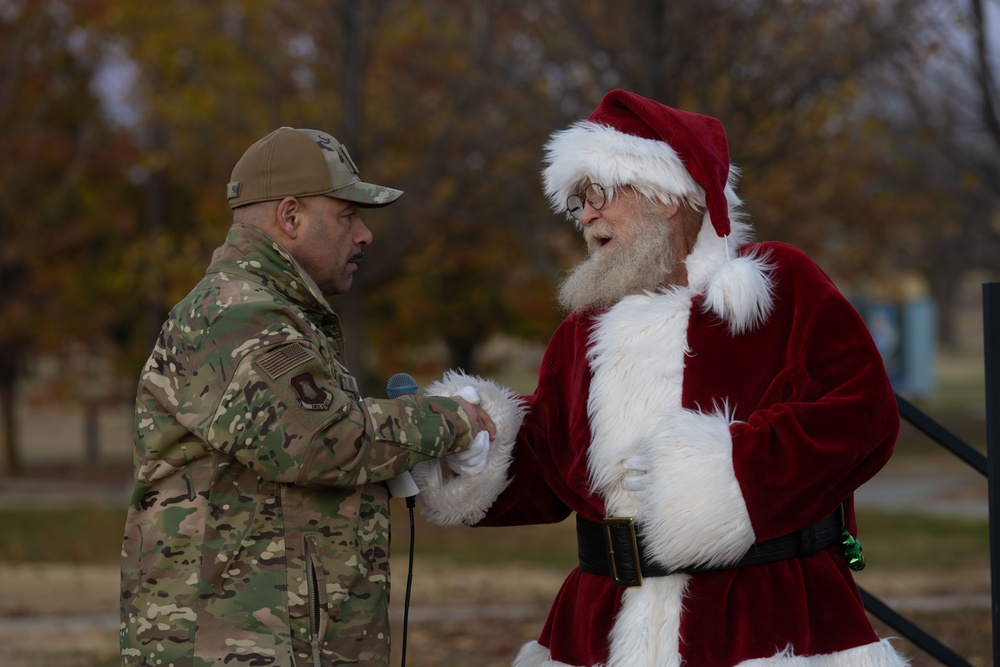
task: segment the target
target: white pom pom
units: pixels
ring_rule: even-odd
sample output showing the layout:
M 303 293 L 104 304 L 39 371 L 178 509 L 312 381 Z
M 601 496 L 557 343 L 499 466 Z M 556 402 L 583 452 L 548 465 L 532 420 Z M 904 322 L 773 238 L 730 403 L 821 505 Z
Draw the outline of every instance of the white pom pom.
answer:
M 764 257 L 751 257 L 736 258 L 721 265 L 710 278 L 706 295 L 706 306 L 721 318 L 728 323 L 731 332 L 736 335 L 749 331 L 763 322 L 773 307 L 773 288 L 769 273 L 771 268 Z

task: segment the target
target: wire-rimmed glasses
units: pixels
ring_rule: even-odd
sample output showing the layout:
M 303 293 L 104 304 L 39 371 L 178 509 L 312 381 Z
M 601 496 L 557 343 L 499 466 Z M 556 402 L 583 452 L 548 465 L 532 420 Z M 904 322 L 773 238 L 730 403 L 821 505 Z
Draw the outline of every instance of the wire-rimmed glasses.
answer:
M 607 202 L 607 195 L 605 187 L 598 183 L 591 183 L 579 193 L 569 195 L 567 199 L 567 209 L 570 214 L 578 222 L 587 203 L 595 210 L 600 210 Z

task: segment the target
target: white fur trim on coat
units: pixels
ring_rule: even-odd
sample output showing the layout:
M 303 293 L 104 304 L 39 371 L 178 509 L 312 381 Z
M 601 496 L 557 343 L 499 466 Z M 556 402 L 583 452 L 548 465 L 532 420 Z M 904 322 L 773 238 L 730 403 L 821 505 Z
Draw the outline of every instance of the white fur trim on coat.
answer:
M 787 651 L 783 651 L 769 658 L 756 659 L 742 662 L 734 667 L 907 667 L 910 663 L 894 649 L 889 640 L 883 640 L 874 643 L 831 654 L 815 656 L 797 656 Z M 528 642 L 522 648 L 512 667 L 605 667 L 605 665 L 583 666 L 574 666 L 551 660 L 549 650 L 535 642 Z M 658 656 L 652 661 L 621 662 L 630 667 L 666 667 L 680 664 L 671 661 L 674 656 Z M 612 665 L 609 659 L 607 667 Z
M 680 644 L 680 621 L 683 610 L 683 597 L 690 577 L 685 575 L 645 578 L 641 587 L 627 588 L 623 594 L 622 603 L 609 637 L 609 656 L 605 667 L 681 667 Z
M 426 391 L 427 395 L 452 396 L 467 385 L 473 387 L 479 395 L 480 405 L 495 423 L 496 435 L 491 443 L 485 470 L 477 475 L 459 475 L 451 472 L 442 459 L 433 459 L 422 462 L 413 468 L 412 475 L 420 491 L 415 502 L 429 522 L 445 525 L 465 524 L 472 525 L 481 521 L 492 504 L 508 484 L 507 471 L 512 459 L 512 451 L 524 414 L 524 406 L 512 391 L 491 381 L 449 370 L 442 380 L 431 384 Z
M 666 567 L 722 564 L 737 561 L 755 540 L 744 498 L 733 468 L 730 423 L 726 414 L 704 414 L 684 409 L 681 403 L 690 309 L 695 292 L 690 289 L 673 289 L 659 293 L 627 297 L 599 318 L 592 336 L 589 363 L 593 374 L 588 405 L 592 435 L 588 460 L 594 489 L 602 495 L 609 515 L 632 516 L 643 526 L 650 557 Z M 632 492 L 625 489 L 626 460 L 639 458 L 648 470 L 643 490 Z
M 645 426 L 680 409 L 684 362 L 687 353 L 686 334 L 694 291 L 682 288 L 659 293 L 628 296 L 599 317 L 593 331 L 588 355 L 592 377 L 588 399 L 588 413 L 591 430 L 588 464 L 593 488 L 604 498 L 607 514 L 620 516 L 641 516 L 642 512 L 634 497 L 623 487 L 624 475 L 623 461 L 645 449 Z

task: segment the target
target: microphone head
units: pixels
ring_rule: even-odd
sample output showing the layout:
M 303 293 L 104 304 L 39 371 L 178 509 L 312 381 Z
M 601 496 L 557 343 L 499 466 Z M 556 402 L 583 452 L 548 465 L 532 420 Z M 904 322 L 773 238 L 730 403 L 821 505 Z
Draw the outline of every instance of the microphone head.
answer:
M 418 387 L 415 379 L 412 375 L 405 373 L 395 373 L 388 381 L 386 387 L 387 396 L 390 398 L 396 398 L 408 395 L 416 395 Z

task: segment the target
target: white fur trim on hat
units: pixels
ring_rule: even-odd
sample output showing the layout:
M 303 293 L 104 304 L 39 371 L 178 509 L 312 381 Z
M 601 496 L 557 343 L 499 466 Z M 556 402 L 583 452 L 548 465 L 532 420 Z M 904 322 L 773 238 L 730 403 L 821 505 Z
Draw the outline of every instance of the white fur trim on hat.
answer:
M 426 391 L 427 395 L 453 396 L 465 387 L 472 386 L 480 398 L 480 405 L 495 423 L 496 435 L 491 443 L 485 471 L 475 475 L 459 475 L 451 472 L 442 459 L 429 459 L 412 468 L 412 475 L 420 491 L 416 498 L 417 506 L 429 521 L 440 525 L 475 524 L 482 520 L 493 503 L 509 483 L 507 475 L 517 434 L 524 417 L 525 407 L 512 391 L 489 380 L 449 370 L 442 380 L 431 384 Z
M 705 190 L 692 178 L 675 150 L 665 142 L 638 137 L 591 121 L 581 120 L 566 129 L 554 132 L 545 147 L 547 167 L 543 171 L 543 187 L 552 209 L 557 212 L 566 212 L 566 201 L 568 196 L 578 191 L 581 182 L 588 178 L 605 186 L 613 188 L 630 185 L 647 195 L 669 202 L 679 197 L 704 207 Z
M 685 261 L 690 287 L 705 296 L 704 307 L 726 322 L 731 332 L 736 335 L 752 330 L 763 323 L 773 308 L 773 282 L 771 274 L 773 267 L 766 255 L 752 254 L 741 257 L 737 255 L 739 246 L 748 241 L 752 230 L 736 215 L 731 214 L 732 231 L 728 237 L 721 238 L 716 235 L 707 214 L 694 247 Z
M 773 308 L 773 285 L 769 273 L 772 268 L 766 257 L 750 256 L 737 258 L 720 266 L 710 279 L 705 297 L 705 306 L 728 323 L 732 334 L 737 335 L 752 330 L 764 322 Z

